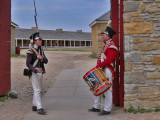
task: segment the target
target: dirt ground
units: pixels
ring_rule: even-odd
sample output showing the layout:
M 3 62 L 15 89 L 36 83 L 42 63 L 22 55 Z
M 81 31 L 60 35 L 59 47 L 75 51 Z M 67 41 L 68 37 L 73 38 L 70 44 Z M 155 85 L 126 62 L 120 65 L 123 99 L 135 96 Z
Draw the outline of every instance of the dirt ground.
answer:
M 33 92 L 30 80 L 29 81 L 28 77 L 23 76 L 23 69 L 26 67 L 25 62 L 26 59 L 24 58 L 20 58 L 14 57 L 12 58 L 11 59 L 11 89 L 14 91 L 18 92 L 19 98 L 17 99 L 13 99 L 9 98 L 9 99 L 2 103 L 0 103 L 0 120 L 22 120 L 25 113 L 31 109 L 32 105 L 32 94 Z M 88 57 L 91 53 L 89 52 L 77 52 L 69 51 L 71 52 L 61 51 L 46 51 L 45 53 L 49 61 L 47 65 L 45 65 L 47 73 L 44 75 L 43 82 L 43 91 L 46 92 L 49 87 L 54 84 L 55 78 L 62 70 L 67 69 L 72 69 L 77 68 L 81 69 L 82 68 L 86 68 L 90 69 L 96 65 L 96 59 L 95 59 Z M 21 50 L 21 55 L 25 54 L 25 50 Z

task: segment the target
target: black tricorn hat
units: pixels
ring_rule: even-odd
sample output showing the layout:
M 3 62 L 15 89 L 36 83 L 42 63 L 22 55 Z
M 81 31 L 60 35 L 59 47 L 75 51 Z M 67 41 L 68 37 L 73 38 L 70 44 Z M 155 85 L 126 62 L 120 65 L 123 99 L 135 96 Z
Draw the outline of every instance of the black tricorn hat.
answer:
M 32 41 L 33 42 L 39 39 L 42 40 L 42 46 L 44 46 L 44 40 L 40 37 L 39 32 L 37 32 L 33 34 L 30 36 L 30 38 Z
M 111 39 L 115 33 L 116 35 L 116 31 L 113 29 L 107 26 L 104 32 L 100 34 L 107 34 Z
M 31 39 L 34 41 L 38 39 L 40 39 L 39 32 L 37 32 L 33 34 L 30 36 L 30 40 Z

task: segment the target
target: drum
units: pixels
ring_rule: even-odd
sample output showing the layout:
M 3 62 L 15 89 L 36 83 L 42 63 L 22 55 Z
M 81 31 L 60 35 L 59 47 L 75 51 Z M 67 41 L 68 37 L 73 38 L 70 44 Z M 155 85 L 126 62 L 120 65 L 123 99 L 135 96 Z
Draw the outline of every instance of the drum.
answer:
M 90 88 L 90 90 L 95 94 L 93 95 L 98 96 L 104 93 L 105 92 L 111 87 L 112 83 L 110 82 L 109 81 L 109 80 L 105 75 L 101 68 L 97 66 L 93 68 L 84 75 L 83 78 L 86 82 Z

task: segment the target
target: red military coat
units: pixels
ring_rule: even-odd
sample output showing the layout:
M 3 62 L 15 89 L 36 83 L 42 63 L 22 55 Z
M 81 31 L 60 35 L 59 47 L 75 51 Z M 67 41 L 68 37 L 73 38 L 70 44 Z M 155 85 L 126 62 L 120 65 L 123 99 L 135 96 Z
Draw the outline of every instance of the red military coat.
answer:
M 112 81 L 114 77 L 114 69 L 112 63 L 113 65 L 113 63 L 116 59 L 118 49 L 114 43 L 112 39 L 108 41 L 107 41 L 106 45 L 104 45 L 102 50 L 98 58 L 97 63 L 98 66 L 104 68 L 109 68 L 112 73 Z

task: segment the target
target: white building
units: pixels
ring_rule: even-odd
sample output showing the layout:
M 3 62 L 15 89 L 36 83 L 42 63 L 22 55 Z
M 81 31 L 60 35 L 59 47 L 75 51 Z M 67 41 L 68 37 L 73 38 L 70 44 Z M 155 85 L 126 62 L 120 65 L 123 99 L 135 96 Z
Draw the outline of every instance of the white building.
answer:
M 90 47 L 92 46 L 91 33 L 87 32 L 82 32 L 82 30 L 78 30 L 75 32 L 68 31 L 64 31 L 61 29 L 58 29 L 54 30 L 39 30 L 40 36 L 44 41 L 45 47 L 49 48 L 60 47 Z M 37 32 L 33 29 L 27 29 L 17 28 L 15 31 L 16 48 L 17 47 L 24 48 L 28 48 L 29 46 L 30 41 L 29 37 L 34 33 Z

